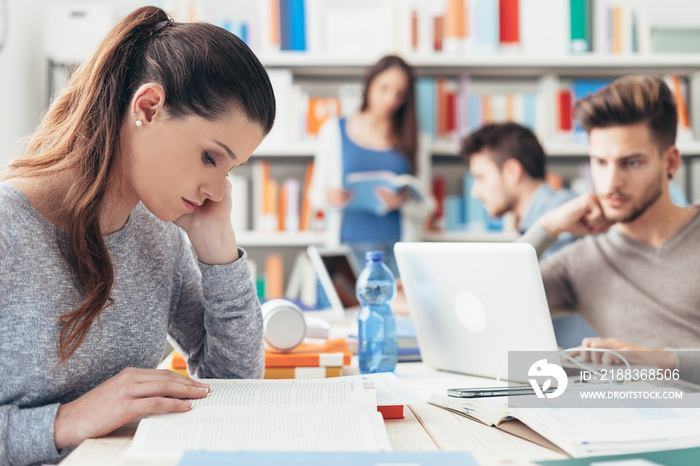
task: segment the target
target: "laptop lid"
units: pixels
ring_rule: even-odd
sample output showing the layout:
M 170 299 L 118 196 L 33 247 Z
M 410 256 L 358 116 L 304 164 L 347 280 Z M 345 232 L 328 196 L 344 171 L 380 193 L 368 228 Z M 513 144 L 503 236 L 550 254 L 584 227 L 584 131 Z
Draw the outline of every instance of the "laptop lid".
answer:
M 508 351 L 557 351 L 557 346 L 535 250 L 527 243 L 397 243 L 394 249 L 407 300 L 416 329 L 416 335 L 422 359 L 425 364 L 437 369 L 487 377 L 507 378 Z
M 343 246 L 333 247 L 319 247 L 311 245 L 307 248 L 307 252 L 323 290 L 330 304 L 332 311 L 331 320 L 337 321 L 345 319 L 346 313 L 359 311 L 360 305 L 355 293 L 355 285 L 360 271 L 350 247 Z

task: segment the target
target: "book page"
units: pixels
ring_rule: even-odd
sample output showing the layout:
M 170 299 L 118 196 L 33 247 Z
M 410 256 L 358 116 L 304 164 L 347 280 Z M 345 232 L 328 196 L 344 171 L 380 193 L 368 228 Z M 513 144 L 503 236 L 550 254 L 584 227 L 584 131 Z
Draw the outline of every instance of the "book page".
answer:
M 280 411 L 274 416 L 253 415 L 207 418 L 194 418 L 176 415 L 165 415 L 142 420 L 132 443 L 123 460 L 123 465 L 150 464 L 174 464 L 186 450 L 229 451 L 247 450 L 256 451 L 390 451 L 391 447 L 381 415 L 377 413 L 351 413 L 290 415 Z
M 211 387 L 211 392 L 204 399 L 192 400 L 193 407 L 191 411 L 181 414 L 195 417 L 206 416 L 224 416 L 250 414 L 276 414 L 280 412 L 306 414 L 318 412 L 376 412 L 376 394 L 373 388 L 368 388 L 362 380 L 349 380 L 342 378 L 332 378 L 330 379 L 246 380 L 205 380 Z

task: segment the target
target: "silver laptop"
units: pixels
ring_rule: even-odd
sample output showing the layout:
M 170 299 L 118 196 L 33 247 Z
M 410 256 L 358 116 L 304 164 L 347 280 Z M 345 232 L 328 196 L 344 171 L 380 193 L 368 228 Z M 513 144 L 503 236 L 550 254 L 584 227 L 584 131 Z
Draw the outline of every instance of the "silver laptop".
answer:
M 397 243 L 394 249 L 407 300 L 415 326 L 417 339 L 423 362 L 436 369 L 487 377 L 507 379 L 508 351 L 557 351 L 557 346 L 535 250 L 527 243 Z
M 344 246 L 332 247 L 317 247 L 312 245 L 307 248 L 307 252 L 323 290 L 330 304 L 331 312 L 328 320 L 335 321 L 340 321 L 357 313 L 361 307 L 355 293 L 355 286 L 359 272 L 359 267 L 352 252 L 349 247 Z

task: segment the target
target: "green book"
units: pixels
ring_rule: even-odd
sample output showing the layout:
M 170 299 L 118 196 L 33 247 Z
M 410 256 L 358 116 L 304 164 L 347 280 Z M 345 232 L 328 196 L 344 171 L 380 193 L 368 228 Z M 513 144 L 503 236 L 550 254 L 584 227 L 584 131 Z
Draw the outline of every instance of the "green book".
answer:
M 603 456 L 599 456 L 583 458 L 576 458 L 561 460 L 537 461 L 536 464 L 550 466 L 586 466 L 594 464 L 603 466 L 607 462 L 613 462 L 618 465 L 620 461 L 641 460 L 645 460 L 651 462 L 650 464 L 668 466 L 697 464 L 698 458 L 700 458 L 700 447 L 682 449 L 666 450 L 633 454 Z
M 573 53 L 583 53 L 591 51 L 591 23 L 590 19 L 591 9 L 591 0 L 570 0 L 571 37 L 570 50 Z

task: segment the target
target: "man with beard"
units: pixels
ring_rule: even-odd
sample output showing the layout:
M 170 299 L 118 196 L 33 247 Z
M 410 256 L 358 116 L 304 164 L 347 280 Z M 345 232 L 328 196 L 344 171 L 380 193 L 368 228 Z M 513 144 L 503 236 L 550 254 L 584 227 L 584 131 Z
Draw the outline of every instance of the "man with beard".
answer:
M 576 120 L 589 133 L 591 172 L 595 193 L 581 196 L 546 214 L 519 240 L 531 243 L 540 254 L 562 233 L 567 232 L 576 236 L 588 235 L 554 254 L 540 264 L 549 306 L 553 313 L 563 310 L 580 313 L 601 337 L 612 337 L 644 347 L 672 347 L 697 346 L 700 339 L 700 220 L 697 207 L 681 207 L 672 203 L 667 184 L 679 168 L 681 157 L 675 143 L 677 127 L 677 112 L 674 96 L 661 78 L 649 76 L 620 78 L 599 91 L 577 102 L 575 112 Z

